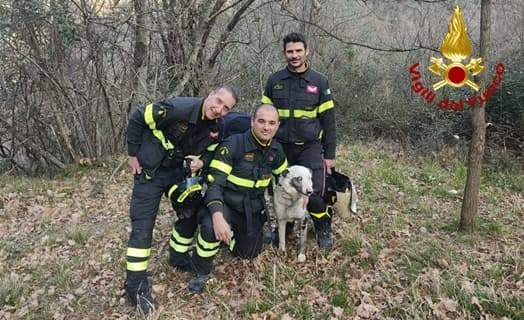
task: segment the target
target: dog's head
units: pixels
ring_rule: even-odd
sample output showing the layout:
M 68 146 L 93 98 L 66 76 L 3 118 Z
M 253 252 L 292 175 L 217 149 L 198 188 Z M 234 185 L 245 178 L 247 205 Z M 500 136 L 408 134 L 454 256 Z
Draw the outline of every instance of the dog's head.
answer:
M 297 196 L 301 194 L 308 196 L 313 193 L 312 172 L 309 168 L 302 166 L 298 165 L 294 165 L 286 169 L 280 176 L 279 183 L 284 189 L 287 193 L 293 196 Z

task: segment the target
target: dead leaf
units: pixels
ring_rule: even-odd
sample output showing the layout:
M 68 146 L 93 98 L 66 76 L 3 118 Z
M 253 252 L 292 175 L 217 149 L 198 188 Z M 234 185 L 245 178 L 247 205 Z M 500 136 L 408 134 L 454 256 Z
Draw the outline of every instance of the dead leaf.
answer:
M 357 308 L 356 311 L 357 315 L 363 318 L 368 319 L 372 317 L 377 313 L 378 313 L 379 309 L 373 305 L 365 303 L 361 303 Z
M 333 307 L 333 314 L 338 318 L 342 317 L 344 312 L 344 309 L 340 307 L 335 307 L 337 306 Z

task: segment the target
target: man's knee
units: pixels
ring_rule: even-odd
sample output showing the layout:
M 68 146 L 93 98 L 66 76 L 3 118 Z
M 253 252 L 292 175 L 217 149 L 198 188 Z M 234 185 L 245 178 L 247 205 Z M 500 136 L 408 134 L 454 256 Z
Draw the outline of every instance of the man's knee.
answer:
M 133 243 L 145 245 L 146 244 L 150 244 L 152 240 L 152 236 L 153 230 L 152 228 L 133 228 L 131 232 L 130 238 L 130 242 L 134 242 Z
M 262 234 L 254 239 L 250 238 L 246 239 L 237 239 L 234 247 L 232 251 L 235 256 L 246 259 L 251 259 L 257 257 L 261 253 L 262 249 L 263 242 L 263 238 Z

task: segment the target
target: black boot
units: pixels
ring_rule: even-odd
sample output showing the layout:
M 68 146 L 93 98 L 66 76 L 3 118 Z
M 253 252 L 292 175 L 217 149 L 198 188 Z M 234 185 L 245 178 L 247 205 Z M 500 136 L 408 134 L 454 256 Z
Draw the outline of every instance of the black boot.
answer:
M 320 219 L 313 219 L 315 227 L 317 242 L 320 248 L 330 250 L 333 246 L 332 232 L 331 223 L 331 216 L 325 216 Z
M 198 275 L 190 280 L 188 284 L 188 289 L 190 293 L 192 293 L 201 294 L 203 291 L 208 280 L 209 280 L 210 276 L 209 274 L 200 274 L 202 275 Z
M 191 272 L 193 270 L 191 261 L 191 257 L 188 252 L 184 253 L 179 253 L 172 250 L 170 250 L 169 261 L 169 265 L 181 271 L 187 272 Z
M 132 304 L 137 307 L 137 311 L 145 315 L 154 312 L 155 308 L 153 299 L 151 295 L 151 286 L 146 276 L 145 278 L 132 280 L 128 279 L 125 284 L 125 290 L 128 297 Z

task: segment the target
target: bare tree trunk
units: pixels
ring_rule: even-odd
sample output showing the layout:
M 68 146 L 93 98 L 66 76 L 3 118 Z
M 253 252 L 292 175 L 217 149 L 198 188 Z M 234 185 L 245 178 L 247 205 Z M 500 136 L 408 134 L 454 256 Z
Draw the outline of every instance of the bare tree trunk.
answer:
M 472 139 L 469 151 L 468 164 L 467 180 L 465 188 L 461 214 L 460 230 L 468 232 L 471 232 L 473 228 L 473 223 L 477 213 L 479 201 L 479 193 L 481 176 L 482 162 L 485 145 L 485 134 L 486 130 L 485 119 L 485 102 L 478 107 L 472 108 L 472 120 L 473 130 Z M 491 16 L 491 0 L 482 0 L 481 5 L 480 38 L 480 54 L 486 66 L 488 62 L 488 55 L 490 43 Z M 487 72 L 483 72 L 480 78 L 481 85 L 487 83 L 488 77 Z

